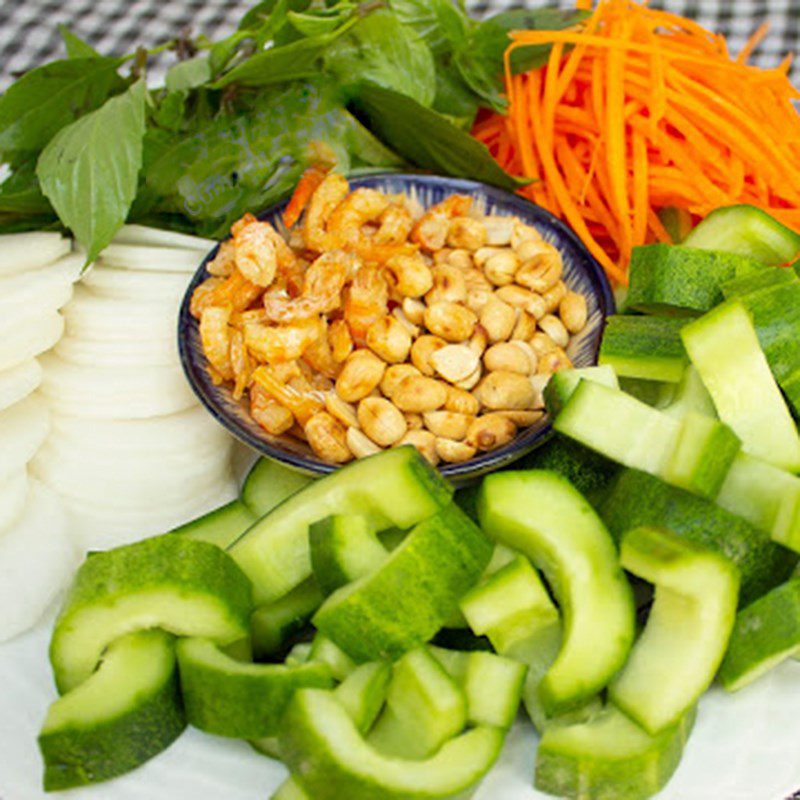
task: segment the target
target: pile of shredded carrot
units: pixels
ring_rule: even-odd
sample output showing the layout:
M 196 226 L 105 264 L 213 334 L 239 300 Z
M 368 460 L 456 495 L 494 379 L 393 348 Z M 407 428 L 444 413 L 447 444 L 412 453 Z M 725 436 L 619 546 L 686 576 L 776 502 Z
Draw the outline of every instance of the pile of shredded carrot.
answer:
M 472 133 L 508 172 L 536 179 L 521 192 L 569 223 L 613 279 L 624 284 L 632 247 L 651 241 L 672 241 L 657 213 L 670 206 L 688 211 L 697 220 L 723 204 L 750 203 L 763 208 L 791 227 L 800 228 L 800 117 L 793 104 L 800 96 L 788 78 L 790 56 L 776 69 L 760 69 L 746 62 L 767 32 L 761 27 L 737 56 L 731 56 L 725 40 L 688 19 L 629 0 L 602 0 L 580 27 L 558 31 L 516 31 L 506 54 L 507 115 L 493 114 L 481 117 Z M 514 49 L 531 45 L 552 45 L 548 64 L 528 73 L 512 75 L 509 58 Z M 588 10 L 592 3 L 579 0 L 578 7 Z

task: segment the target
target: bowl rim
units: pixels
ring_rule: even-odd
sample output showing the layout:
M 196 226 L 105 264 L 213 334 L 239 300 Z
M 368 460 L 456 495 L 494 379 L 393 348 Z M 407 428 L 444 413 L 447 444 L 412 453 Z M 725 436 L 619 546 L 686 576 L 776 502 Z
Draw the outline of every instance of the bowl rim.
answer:
M 475 180 L 422 173 L 387 171 L 347 177 L 352 188 L 378 186 L 389 180 L 445 189 L 451 193 L 466 193 L 482 195 L 490 202 L 519 207 L 521 216 L 528 222 L 544 221 L 581 255 L 581 269 L 587 273 L 601 314 L 601 326 L 607 317 L 615 312 L 615 299 L 610 282 L 604 270 L 570 226 L 542 207 L 515 193 Z M 205 364 L 197 363 L 189 343 L 191 329 L 200 325 L 190 312 L 191 297 L 196 286 L 208 277 L 206 270 L 207 264 L 215 257 L 222 242 L 230 239 L 229 234 L 207 253 L 193 275 L 180 306 L 177 333 L 180 362 L 185 375 L 194 393 L 211 415 L 237 439 L 261 455 L 276 460 L 292 470 L 319 477 L 332 473 L 342 465 L 330 464 L 313 457 L 290 451 L 252 433 L 222 407 L 215 396 L 215 392 L 230 391 L 224 387 L 210 385 L 210 379 L 201 379 L 200 371 L 205 372 Z M 463 463 L 440 464 L 437 468 L 444 477 L 464 483 L 512 463 L 545 442 L 552 433 L 552 426 L 546 414 L 541 420 L 518 435 L 508 444 L 496 450 L 481 453 Z M 283 210 L 289 202 L 286 198 L 254 215 L 259 219 L 271 217 Z M 598 336 L 592 352 L 592 361 L 596 364 L 601 337 Z

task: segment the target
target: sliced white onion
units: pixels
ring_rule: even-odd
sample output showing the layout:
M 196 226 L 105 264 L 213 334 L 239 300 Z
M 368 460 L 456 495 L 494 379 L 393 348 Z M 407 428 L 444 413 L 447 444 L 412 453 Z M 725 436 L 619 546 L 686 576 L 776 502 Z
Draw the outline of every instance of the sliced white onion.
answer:
M 50 429 L 50 418 L 47 406 L 38 395 L 32 395 L 0 413 L 0 481 L 4 481 L 19 473 L 32 458 L 46 438 Z
M 64 330 L 64 319 L 60 313 L 54 311 L 31 318 L 18 324 L 0 340 L 0 370 L 8 369 L 30 359 L 51 348 L 60 338 Z
M 28 497 L 22 516 L 0 539 L 0 641 L 5 641 L 33 626 L 67 583 L 78 563 L 79 557 L 68 531 L 66 514 L 57 495 L 36 481 L 31 479 Z
M 195 236 L 141 225 L 129 224 L 122 227 L 112 240 L 113 244 L 122 244 L 142 246 L 159 246 L 171 248 L 195 250 L 207 252 L 217 245 L 216 241 Z
M 195 405 L 196 400 L 189 385 L 180 369 L 172 366 L 156 366 L 135 368 L 87 366 L 70 363 L 51 352 L 41 358 L 44 374 L 41 391 L 55 412 L 67 415 L 105 419 L 139 419 L 176 413 Z
M 34 359 L 30 359 L 0 372 L 0 412 L 23 399 L 36 390 L 42 379 L 42 370 L 40 364 Z
M 195 250 L 190 250 L 153 246 L 140 246 L 125 244 L 111 244 L 101 253 L 101 260 L 103 264 L 121 269 L 140 270 L 150 272 L 194 273 L 198 268 L 204 257 L 203 251 Z
M 54 232 L 27 232 L 23 233 L 0 235 L 0 275 L 9 275 L 45 266 L 68 254 L 72 246 L 70 240 Z
M 82 285 L 90 289 L 92 293 L 104 297 L 123 300 L 146 301 L 161 300 L 175 303 L 177 307 L 189 284 L 189 277 L 183 273 L 155 272 L 143 272 L 132 270 L 118 269 L 97 263 L 82 279 Z
M 176 366 L 180 365 L 177 340 L 174 336 L 164 339 L 143 339 L 136 341 L 111 341 L 83 339 L 65 335 L 56 345 L 54 351 L 59 357 L 74 364 L 83 365 L 134 367 L 161 366 Z
M 0 483 L 0 540 L 6 531 L 18 521 L 24 509 L 27 499 L 29 482 L 27 471 L 23 468 Z
M 14 319 L 18 320 L 48 311 L 58 310 L 68 302 L 72 295 L 72 286 L 79 277 L 83 260 L 80 256 L 70 255 L 46 267 L 6 277 L 0 279 L 0 325 L 4 325 Z

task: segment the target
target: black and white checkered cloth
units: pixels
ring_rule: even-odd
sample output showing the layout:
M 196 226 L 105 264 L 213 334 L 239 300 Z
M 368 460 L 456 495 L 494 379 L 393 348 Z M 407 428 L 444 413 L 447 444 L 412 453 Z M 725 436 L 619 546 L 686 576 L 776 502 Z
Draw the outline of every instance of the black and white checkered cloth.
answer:
M 43 62 L 64 54 L 57 26 L 63 24 L 105 54 L 123 54 L 132 51 L 138 45 L 152 46 L 168 40 L 187 27 L 193 35 L 204 34 L 213 39 L 232 32 L 243 13 L 256 1 L 233 0 L 81 0 L 0 0 L 0 91 L 7 87 L 15 75 Z M 653 5 L 695 18 L 707 27 L 728 36 L 732 51 L 736 52 L 755 28 L 767 19 L 771 24 L 770 34 L 757 52 L 755 62 L 772 67 L 788 52 L 796 53 L 800 42 L 800 0 L 660 0 Z M 530 7 L 545 5 L 546 1 L 492 0 L 480 2 L 474 0 L 466 4 L 475 14 L 485 14 L 523 5 Z M 171 54 L 166 54 L 156 61 L 150 77 L 158 77 L 175 57 Z M 796 82 L 800 81 L 800 60 L 795 65 L 793 76 Z M 574 2 L 563 0 L 564 7 L 574 7 Z

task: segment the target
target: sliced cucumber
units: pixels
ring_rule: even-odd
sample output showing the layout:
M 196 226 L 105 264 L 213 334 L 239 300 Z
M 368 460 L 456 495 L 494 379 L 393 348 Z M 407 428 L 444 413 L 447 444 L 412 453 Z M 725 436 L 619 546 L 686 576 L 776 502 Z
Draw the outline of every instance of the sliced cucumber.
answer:
M 230 552 L 253 582 L 256 602 L 262 604 L 278 598 L 308 578 L 312 573 L 307 530 L 310 524 L 332 514 L 365 514 L 376 529 L 392 527 L 408 528 L 436 512 L 449 503 L 453 490 L 413 446 L 394 448 L 355 462 L 310 485 L 281 504 L 247 531 L 231 548 Z
M 764 268 L 762 264 L 750 258 L 729 253 L 691 247 L 657 243 L 633 248 L 629 274 L 630 285 L 627 303 L 629 308 L 651 314 L 694 315 L 708 311 L 723 301 L 722 283 L 750 274 Z
M 313 478 L 288 468 L 276 461 L 266 458 L 261 458 L 255 462 L 242 485 L 241 500 L 257 518 L 263 516 L 272 510 L 286 499 L 307 486 L 313 482 Z
M 45 764 L 44 785 L 46 791 L 61 790 L 107 780 L 132 770 L 168 747 L 182 732 L 186 725 L 180 699 L 172 637 L 160 631 L 145 631 L 126 635 L 109 645 L 97 671 L 84 682 L 53 703 L 49 710 L 38 740 Z
M 660 406 L 665 413 L 678 418 L 684 417 L 687 413 L 694 412 L 710 418 L 716 418 L 716 410 L 711 397 L 695 367 L 690 364 L 686 369 L 684 375 L 664 404 Z
M 601 366 L 562 370 L 552 375 L 544 391 L 544 397 L 548 412 L 555 417 L 567 402 L 577 387 L 581 380 L 592 381 L 613 388 L 619 388 L 619 381 L 613 368 L 609 365 Z
M 480 523 L 489 536 L 523 553 L 544 570 L 559 600 L 564 620 L 564 638 L 558 657 L 541 683 L 540 695 L 547 713 L 554 714 L 580 706 L 597 693 L 624 663 L 634 637 L 634 608 L 631 590 L 619 566 L 613 541 L 592 508 L 568 482 L 554 473 L 532 471 L 496 473 L 485 478 L 478 501 Z
M 473 729 L 448 742 L 430 759 L 419 761 L 383 756 L 364 741 L 355 725 L 332 693 L 318 690 L 301 690 L 294 697 L 288 708 L 281 736 L 281 748 L 286 764 L 309 795 L 317 800 L 400 800 L 428 800 L 456 795 L 473 787 L 481 780 L 497 759 L 504 740 L 503 731 L 485 726 Z
M 753 258 L 766 265 L 781 265 L 794 260 L 800 251 L 800 235 L 785 226 L 766 212 L 754 206 L 742 204 L 716 209 L 697 225 L 684 241 L 685 245 L 698 248 L 724 251 Z
M 65 692 L 80 684 L 92 674 L 106 646 L 122 635 L 144 628 L 160 627 L 176 635 L 205 637 L 225 646 L 248 636 L 251 588 L 246 578 L 227 554 L 214 545 L 171 535 L 165 535 L 93 555 L 80 568 L 55 625 L 50 646 L 50 657 L 59 691 Z
M 790 471 L 800 470 L 800 437 L 767 363 L 748 312 L 738 301 L 728 301 L 708 314 L 686 326 L 682 332 L 684 343 L 712 398 L 721 420 L 730 426 L 740 439 L 745 451 Z
M 644 630 L 632 650 L 626 665 L 609 687 L 609 698 L 651 735 L 677 723 L 694 705 L 713 680 L 724 655 L 735 619 L 739 585 L 738 571 L 733 563 L 719 553 L 700 547 L 667 529 L 637 528 L 626 533 L 622 540 L 620 555 L 622 565 L 629 572 L 655 585 L 654 602 Z
M 515 660 L 490 653 L 477 651 L 469 655 L 464 685 L 464 690 L 467 698 L 468 722 L 475 726 L 487 725 L 507 730 L 513 724 L 519 708 L 528 666 Z
M 180 670 L 181 686 L 187 719 L 190 724 L 209 733 L 235 738 L 252 739 L 273 736 L 279 733 L 281 717 L 292 695 L 300 688 L 333 688 L 333 677 L 327 665 L 313 661 L 303 665 L 291 667 L 277 664 L 250 664 L 241 662 L 227 656 L 211 641 L 197 638 L 184 638 L 178 642 L 176 648 Z
M 795 577 L 760 598 L 738 613 L 725 658 L 722 663 L 719 675 L 722 685 L 729 691 L 735 691 L 751 683 L 782 662 L 800 651 L 800 577 Z
M 687 321 L 683 319 L 660 317 L 628 316 L 616 315 L 608 318 L 602 341 L 599 357 L 599 364 L 612 366 L 619 377 L 675 382 L 681 379 L 688 360 L 679 333 Z
M 645 800 L 653 796 L 665 786 L 677 768 L 694 722 L 695 714 L 693 710 L 675 724 L 652 737 L 610 703 L 599 713 L 587 721 L 567 726 L 554 726 L 545 731 L 538 746 L 535 779 L 536 788 L 546 793 L 577 800 Z
M 467 704 L 464 692 L 448 674 L 434 656 L 425 647 L 407 653 L 393 665 L 392 679 L 388 689 L 385 706 L 368 738 L 370 745 L 383 754 L 395 757 L 418 760 L 433 756 L 448 740 L 463 732 L 467 722 Z
M 372 662 L 358 667 L 337 686 L 334 692 L 337 700 L 344 708 L 362 734 L 366 734 L 372 727 L 379 715 L 386 699 L 393 675 L 392 666 L 386 662 Z
M 338 590 L 328 598 L 312 619 L 316 627 L 358 661 L 369 661 L 387 657 L 394 658 L 430 640 L 458 608 L 459 599 L 479 578 L 492 556 L 492 545 L 477 526 L 455 505 L 451 505 L 418 524 L 389 556 L 378 570 Z
M 309 531 L 311 561 L 315 578 L 322 592 L 326 595 L 347 584 L 373 572 L 385 561 L 389 554 L 387 550 L 378 539 L 367 518 L 359 515 L 335 515 L 311 524 Z
M 614 537 L 619 540 L 628 529 L 643 526 L 665 526 L 696 544 L 713 549 L 724 555 L 737 565 L 741 576 L 740 601 L 747 604 L 788 578 L 797 561 L 797 556 L 771 541 L 769 535 L 737 516 L 708 501 L 671 486 L 642 472 L 624 470 L 599 508 L 601 515 Z
M 742 298 L 763 290 L 782 289 L 800 284 L 800 276 L 792 269 L 775 267 L 762 269 L 756 272 L 726 282 L 721 287 L 724 299 Z
M 308 656 L 308 661 L 318 661 L 328 665 L 335 679 L 342 682 L 357 670 L 357 664 L 337 645 L 319 632 L 313 640 Z
M 174 529 L 171 533 L 214 544 L 224 550 L 255 522 L 256 518 L 253 514 L 241 501 L 237 499 L 201 517 Z
M 251 627 L 254 652 L 257 658 L 264 659 L 275 656 L 283 649 L 289 639 L 303 628 L 325 599 L 315 579 L 309 578 L 286 595 L 271 603 L 262 606 L 255 610 L 251 618 Z

